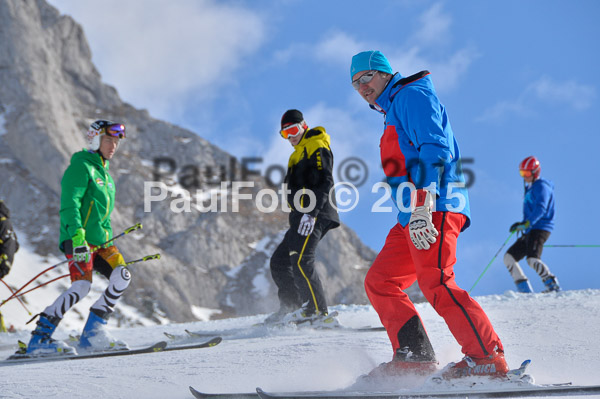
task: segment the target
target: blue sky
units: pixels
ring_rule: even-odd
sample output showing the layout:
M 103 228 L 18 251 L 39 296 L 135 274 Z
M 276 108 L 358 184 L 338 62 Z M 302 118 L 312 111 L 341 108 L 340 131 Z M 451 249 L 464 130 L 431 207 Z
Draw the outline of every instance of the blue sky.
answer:
M 60 11 L 74 17 L 83 26 L 93 54 L 93 59 L 105 82 L 115 86 L 123 99 L 136 107 L 148 109 L 152 116 L 186 127 L 239 158 L 263 157 L 262 167 L 286 164 L 292 147 L 277 135 L 280 116 L 288 108 L 300 108 L 310 126 L 323 125 L 331 136 L 336 164 L 355 156 L 368 166 L 368 180 L 359 189 L 358 207 L 340 216 L 369 246 L 378 251 L 395 220 L 395 212 L 373 213 L 371 208 L 384 192 L 371 192 L 371 187 L 383 177 L 379 162 L 379 141 L 382 131 L 382 116 L 371 110 L 350 85 L 349 64 L 353 53 L 378 48 L 389 58 L 394 70 L 406 76 L 427 68 L 442 99 L 464 157 L 474 159 L 469 166 L 476 178 L 469 190 L 473 225 L 459 237 L 458 261 L 455 267 L 458 283 L 468 290 L 508 236 L 508 226 L 521 219 L 523 186 L 517 163 L 530 154 L 540 158 L 543 176 L 556 183 L 556 227 L 547 244 L 600 244 L 597 228 L 600 217 L 595 201 L 599 194 L 598 183 L 600 54 L 598 50 L 600 3 L 596 1 L 516 0 L 494 1 L 433 1 L 425 0 L 366 2 L 350 1 L 268 1 L 150 0 L 106 1 L 50 0 Z M 600 248 L 546 248 L 542 257 L 566 289 L 600 288 Z M 501 293 L 515 287 L 501 260 L 513 238 L 472 293 L 477 294 Z M 537 291 L 542 289 L 541 281 L 524 261 L 520 263 Z

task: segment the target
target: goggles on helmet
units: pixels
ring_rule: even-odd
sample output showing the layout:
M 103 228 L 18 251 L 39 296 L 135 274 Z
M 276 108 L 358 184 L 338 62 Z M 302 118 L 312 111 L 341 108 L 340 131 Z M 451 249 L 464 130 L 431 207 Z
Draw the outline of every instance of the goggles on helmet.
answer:
M 306 129 L 306 125 L 304 121 L 298 123 L 284 127 L 280 132 L 281 136 L 285 139 L 287 139 L 291 137 L 295 137 Z
M 366 84 L 370 82 L 373 78 L 377 72 L 377 71 L 373 70 L 366 73 L 362 75 L 358 78 L 356 80 L 352 81 L 352 85 L 355 90 L 359 90 L 360 86 L 360 84 Z
M 121 124 L 114 124 L 112 125 L 107 126 L 104 128 L 105 134 L 106 134 L 113 137 L 117 137 L 123 140 L 126 136 L 125 131 L 125 126 Z
M 526 170 L 520 169 L 520 173 L 521 177 L 531 177 L 533 175 L 532 171 L 528 170 Z

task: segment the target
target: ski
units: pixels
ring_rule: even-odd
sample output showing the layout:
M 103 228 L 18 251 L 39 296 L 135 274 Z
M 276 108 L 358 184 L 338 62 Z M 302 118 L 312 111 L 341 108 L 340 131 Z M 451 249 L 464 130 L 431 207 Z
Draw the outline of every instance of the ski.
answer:
M 413 390 L 381 393 L 373 392 L 337 391 L 317 391 L 277 393 L 267 393 L 259 387 L 255 392 L 237 393 L 207 393 L 198 391 L 190 386 L 190 391 L 196 399 L 274 399 L 278 398 L 299 399 L 338 399 L 359 398 L 382 399 L 439 398 L 463 398 L 467 397 L 490 398 L 546 397 L 559 396 L 588 396 L 600 394 L 600 385 L 583 386 L 567 384 L 547 384 L 518 387 L 494 388 L 466 388 L 451 390 Z
M 214 346 L 218 344 L 222 341 L 222 337 L 216 337 L 206 341 L 197 344 L 174 346 L 168 346 L 167 342 L 161 341 L 147 347 L 138 349 L 89 353 L 77 355 L 43 356 L 30 356 L 23 354 L 16 354 L 3 361 L 0 361 L 0 366 L 6 366 L 20 364 L 50 362 L 68 360 L 75 360 L 122 356 L 161 352 L 205 348 Z
M 268 393 L 257 387 L 258 396 L 262 399 L 273 399 L 277 398 L 300 399 L 312 398 L 323 399 L 336 399 L 359 398 L 382 399 L 437 398 L 463 398 L 467 397 L 488 398 L 495 398 L 500 397 L 507 398 L 530 397 L 569 396 L 575 396 L 596 395 L 600 394 L 600 385 L 584 386 L 580 386 L 568 384 L 546 384 L 542 385 L 538 385 L 515 387 L 481 388 L 481 387 L 470 389 L 471 388 L 436 390 L 413 390 L 384 393 L 378 393 L 343 391 L 325 391 L 303 392 L 279 393 Z M 198 398 L 211 398 L 206 396 L 201 396 Z
M 202 348 L 206 348 L 215 346 L 222 342 L 222 337 L 218 336 L 206 341 L 195 344 L 184 345 L 178 346 L 168 346 L 162 350 L 164 352 L 182 350 L 197 349 Z
M 317 391 L 269 393 L 258 387 L 255 392 L 241 393 L 206 393 L 198 391 L 190 386 L 189 388 L 194 397 L 198 399 L 249 399 L 253 398 L 268 399 L 282 398 L 295 399 L 313 398 L 318 399 L 341 399 L 356 398 L 389 399 L 430 398 L 462 398 L 469 397 L 486 398 L 503 397 L 508 398 L 525 397 L 572 396 L 595 395 L 600 394 L 600 385 L 584 386 L 573 385 L 570 383 L 533 385 L 531 376 L 524 373 L 532 360 L 525 360 L 519 368 L 509 371 L 506 379 L 499 385 L 494 386 L 494 382 L 488 383 L 471 383 L 459 385 L 440 385 L 438 389 L 427 386 L 408 390 L 401 390 L 394 392 L 370 392 L 349 390 Z M 430 378 L 431 382 L 440 383 L 441 379 L 435 375 Z M 464 381 L 457 378 L 457 382 Z M 447 381 L 452 384 L 453 380 Z
M 226 330 L 204 331 L 196 331 L 184 330 L 185 334 L 176 334 L 167 332 L 163 332 L 164 335 L 171 340 L 178 341 L 185 341 L 197 339 L 203 339 L 217 335 L 224 337 L 229 337 L 249 335 L 260 333 L 268 334 L 266 333 L 277 331 L 278 328 L 285 328 L 285 326 L 279 326 L 272 328 L 265 326 L 251 326 L 253 327 Z M 348 332 L 380 332 L 385 331 L 385 327 L 362 327 L 358 328 L 346 327 L 339 327 L 317 329 L 321 331 Z M 300 328 L 309 330 L 312 327 L 307 326 Z
M 222 330 L 204 331 L 191 331 L 187 329 L 184 330 L 185 334 L 179 334 L 164 332 L 165 336 L 172 340 L 187 341 L 197 339 L 203 339 L 207 337 L 217 336 L 230 337 L 239 336 L 242 338 L 248 336 L 254 337 L 257 333 L 265 335 L 282 329 L 291 328 L 297 328 L 298 330 L 307 329 L 312 329 L 322 331 L 357 332 L 384 332 L 385 328 L 382 326 L 373 327 L 369 326 L 354 328 L 356 327 L 348 327 L 340 325 L 332 326 L 316 326 L 308 323 L 275 323 L 269 324 L 263 323 L 259 323 L 243 328 L 238 328 Z M 333 311 L 329 316 L 334 317 L 338 315 L 337 311 Z
M 254 392 L 244 393 L 206 393 L 198 391 L 191 386 L 188 387 L 193 396 L 198 399 L 258 399 L 259 397 L 258 393 Z

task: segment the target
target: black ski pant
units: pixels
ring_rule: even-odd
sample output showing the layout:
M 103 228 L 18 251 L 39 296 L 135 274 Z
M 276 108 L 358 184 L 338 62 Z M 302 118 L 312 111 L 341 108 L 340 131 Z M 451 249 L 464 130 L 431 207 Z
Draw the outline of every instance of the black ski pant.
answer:
M 298 227 L 302 214 L 290 216 L 290 227 L 283 239 L 272 255 L 270 263 L 271 273 L 274 281 L 278 288 L 278 294 L 281 308 L 292 311 L 301 307 L 304 303 L 308 303 L 307 308 L 310 314 L 317 311 L 323 313 L 327 312 L 327 305 L 322 284 L 315 267 L 315 254 L 318 243 L 335 223 L 328 220 L 317 218 L 313 232 L 307 236 L 303 236 L 298 233 Z

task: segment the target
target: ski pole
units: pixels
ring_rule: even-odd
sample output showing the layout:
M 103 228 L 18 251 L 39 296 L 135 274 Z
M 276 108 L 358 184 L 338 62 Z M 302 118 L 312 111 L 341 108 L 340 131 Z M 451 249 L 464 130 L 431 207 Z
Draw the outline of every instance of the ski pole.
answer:
M 516 231 L 512 231 L 508 237 L 504 242 L 500 248 L 485 268 L 481 274 L 473 285 L 469 291 L 469 293 L 472 291 L 487 271 L 498 255 L 502 250 L 507 243 L 515 232 Z
M 55 268 L 70 261 L 71 260 L 67 259 L 54 265 L 44 270 L 38 274 L 24 285 L 16 291 L 8 298 L 0 303 L 0 307 L 9 300 L 16 296 L 16 295 L 32 282 L 36 280 L 38 277 Z M 142 228 L 142 223 L 137 223 L 137 224 L 128 228 L 123 232 L 107 241 L 99 246 L 97 247 L 99 248 L 103 247 L 107 244 L 121 237 L 134 231 Z
M 70 274 L 67 274 L 63 275 L 46 282 L 26 291 L 19 294 L 15 296 L 15 298 L 20 299 L 20 297 L 24 295 L 41 287 L 63 278 L 70 276 Z M 125 264 L 125 266 L 128 266 L 137 263 L 150 260 L 156 259 L 160 259 L 161 255 L 159 254 L 155 254 L 153 255 L 148 255 L 136 260 L 130 261 Z M 7 299 L 6 302 L 8 301 Z
M 136 260 L 130 261 L 125 264 L 125 266 L 127 266 L 140 262 L 156 259 L 160 259 L 161 257 L 162 256 L 158 253 L 153 255 L 148 255 Z
M 123 232 L 107 241 L 99 246 L 100 247 L 104 247 L 109 243 L 119 238 L 132 232 L 142 228 L 143 227 L 141 223 L 138 223 L 128 228 Z
M 0 303 L 0 307 L 6 303 L 8 301 L 14 297 L 22 290 L 32 282 L 36 280 L 39 277 L 49 271 L 65 263 L 69 262 L 69 260 L 68 259 L 51 266 L 38 274 L 33 278 L 26 283 L 20 288 L 12 293 L 12 295 L 8 298 Z
M 561 247 L 584 247 L 588 248 L 595 247 L 600 247 L 600 245 L 544 245 L 544 247 L 554 248 Z
M 46 285 L 63 278 L 70 276 L 70 274 L 67 274 L 60 276 L 46 282 L 28 290 L 24 292 L 20 293 L 14 297 L 20 300 L 20 297 L 25 295 L 26 294 L 39 288 Z M 6 302 L 9 300 L 5 301 Z
M 33 315 L 32 314 L 20 298 L 18 298 L 19 301 L 23 307 L 28 313 L 29 315 Z M 4 280 L 0 279 L 4 285 L 8 288 L 11 293 L 14 294 L 14 291 Z

